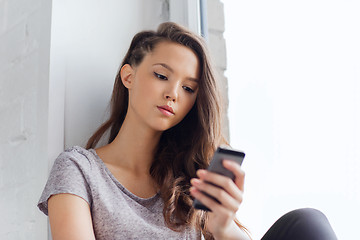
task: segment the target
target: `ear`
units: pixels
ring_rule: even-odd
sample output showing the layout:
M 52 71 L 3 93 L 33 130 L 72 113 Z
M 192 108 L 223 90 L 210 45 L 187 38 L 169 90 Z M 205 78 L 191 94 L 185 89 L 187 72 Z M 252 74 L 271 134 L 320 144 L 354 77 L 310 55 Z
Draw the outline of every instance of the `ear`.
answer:
M 126 64 L 121 68 L 120 72 L 121 78 L 123 84 L 126 88 L 131 89 L 132 85 L 133 85 L 134 69 L 132 68 L 130 64 Z

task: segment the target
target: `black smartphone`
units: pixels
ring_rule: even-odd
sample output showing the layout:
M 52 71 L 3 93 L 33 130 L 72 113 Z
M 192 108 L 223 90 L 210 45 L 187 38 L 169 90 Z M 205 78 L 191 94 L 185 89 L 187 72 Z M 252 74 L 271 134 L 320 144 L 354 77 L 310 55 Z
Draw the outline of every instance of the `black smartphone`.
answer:
M 225 168 L 224 169 L 223 163 L 222 163 L 224 159 L 233 161 L 240 165 L 241 165 L 246 154 L 240 151 L 228 148 L 220 147 L 218 147 L 214 154 L 209 166 L 207 170 L 218 174 L 226 176 L 230 178 L 234 181 L 235 180 L 235 176 L 232 172 Z M 196 198 L 193 203 L 193 205 L 196 209 L 200 209 L 206 211 L 212 211 L 209 209 L 198 200 Z M 213 199 L 219 203 L 220 203 L 216 198 L 204 192 L 203 191 L 204 194 Z M 216 186 L 217 187 L 215 184 L 209 183 Z

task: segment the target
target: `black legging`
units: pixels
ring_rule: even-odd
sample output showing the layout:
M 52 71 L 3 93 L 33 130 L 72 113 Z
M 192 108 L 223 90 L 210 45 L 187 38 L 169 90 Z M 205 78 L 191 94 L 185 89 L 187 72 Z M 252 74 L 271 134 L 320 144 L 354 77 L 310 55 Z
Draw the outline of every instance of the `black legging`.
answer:
M 337 238 L 333 230 L 330 225 L 329 221 L 323 213 L 314 209 L 306 208 L 292 211 L 286 214 L 276 221 L 273 226 L 269 229 L 261 240 L 336 240 Z

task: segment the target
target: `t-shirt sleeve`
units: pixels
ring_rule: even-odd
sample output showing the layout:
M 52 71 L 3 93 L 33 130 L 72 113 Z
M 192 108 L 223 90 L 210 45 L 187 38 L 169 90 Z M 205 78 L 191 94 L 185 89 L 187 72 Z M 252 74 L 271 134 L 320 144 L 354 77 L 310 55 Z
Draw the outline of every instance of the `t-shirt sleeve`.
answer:
M 89 160 L 85 156 L 80 154 L 73 150 L 74 151 L 63 152 L 55 161 L 50 173 L 49 177 L 42 194 L 38 203 L 38 207 L 44 214 L 48 215 L 48 199 L 53 195 L 64 193 L 72 194 L 78 196 L 82 198 L 91 206 L 91 197 L 89 185 L 87 181 L 91 167 Z

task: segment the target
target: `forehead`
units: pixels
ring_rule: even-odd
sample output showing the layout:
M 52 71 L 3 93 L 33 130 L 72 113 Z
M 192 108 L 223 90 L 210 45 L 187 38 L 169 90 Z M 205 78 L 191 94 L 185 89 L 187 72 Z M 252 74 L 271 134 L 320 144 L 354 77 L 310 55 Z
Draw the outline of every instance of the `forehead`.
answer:
M 186 46 L 179 43 L 166 40 L 162 41 L 161 41 L 156 44 L 155 45 L 151 53 L 154 54 L 158 54 L 162 52 L 170 49 L 182 51 L 189 52 L 196 56 L 196 55 L 193 50 L 189 47 Z
M 151 64 L 158 63 L 164 63 L 168 65 L 175 70 L 180 71 L 184 71 L 192 76 L 191 77 L 198 78 L 199 74 L 199 70 L 200 66 L 198 57 L 193 50 L 181 44 L 167 41 L 165 41 L 157 44 L 152 52 L 148 53 L 145 57 L 143 61 L 145 63 Z

